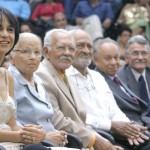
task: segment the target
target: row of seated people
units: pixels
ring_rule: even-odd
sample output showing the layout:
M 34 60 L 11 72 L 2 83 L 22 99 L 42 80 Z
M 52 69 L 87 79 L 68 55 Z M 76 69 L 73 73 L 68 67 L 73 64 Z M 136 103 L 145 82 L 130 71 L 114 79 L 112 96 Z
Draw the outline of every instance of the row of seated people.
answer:
M 73 12 L 68 14 L 71 15 L 71 22 L 73 22 L 81 28 L 88 32 L 92 36 L 93 40 L 99 37 L 109 36 L 113 38 L 114 39 L 117 31 L 113 31 L 114 27 L 115 19 L 118 15 L 119 12 L 123 6 L 127 2 L 122 2 L 122 0 L 111 1 L 103 0 L 102 1 L 98 0 L 93 0 L 89 1 L 85 0 L 82 0 L 77 2 L 76 5 L 72 11 Z M 20 5 L 15 3 L 23 3 L 23 0 L 21 0 L 22 2 L 17 1 L 13 2 L 13 6 L 10 2 L 15 0 L 8 0 L 10 1 L 3 0 L 3 1 L 0 5 L 6 7 L 11 10 L 12 8 L 12 12 L 18 16 L 19 20 L 22 18 L 22 20 L 30 20 L 34 24 L 36 33 L 37 34 L 43 38 L 45 34 L 46 31 L 52 28 L 53 28 L 53 18 L 56 12 L 65 12 L 67 17 L 67 21 L 69 19 L 67 11 L 69 6 L 71 8 L 73 1 L 67 2 L 69 1 L 59 1 L 59 4 L 57 0 L 56 3 L 52 0 L 42 1 L 37 3 L 37 6 L 33 9 L 35 10 L 30 10 L 29 3 L 28 6 L 28 10 L 26 4 L 28 3 Z M 134 4 L 128 4 L 123 9 L 120 15 L 119 20 L 117 20 L 117 23 L 126 24 L 133 29 L 134 29 L 135 35 L 138 31 L 138 34 L 144 30 L 149 38 L 149 28 L 147 23 L 149 22 L 149 18 L 147 8 L 149 11 L 148 2 L 144 2 L 143 0 L 139 0 Z M 142 17 L 139 22 L 139 19 L 141 15 L 146 17 Z M 134 13 L 134 9 L 136 6 L 136 13 Z M 114 11 L 117 11 L 116 15 L 114 15 Z M 128 11 L 126 15 L 126 9 L 126 7 Z M 24 9 L 19 9 L 24 6 Z M 67 4 L 67 9 L 65 9 L 65 8 Z M 92 15 L 97 15 L 93 17 L 92 16 Z M 13 9 L 14 5 L 15 9 Z M 124 12 L 125 10 L 125 14 L 124 16 Z M 137 8 L 142 8 L 140 9 Z M 137 22 L 138 19 L 138 24 Z
M 114 145 L 120 145 L 126 149 L 139 148 L 143 150 L 147 150 L 150 148 L 149 137 L 149 124 L 148 101 L 144 101 L 144 97 L 139 96 L 139 97 L 129 90 L 124 83 L 119 84 L 112 80 L 115 78 L 119 68 L 119 52 L 116 42 L 109 39 L 97 39 L 94 44 L 94 59 L 93 59 L 100 74 L 87 68 L 92 61 L 93 43 L 91 36 L 81 29 L 75 30 L 69 32 L 62 29 L 54 29 L 47 33 L 44 39 L 44 45 L 43 52 L 45 57 L 41 64 L 42 43 L 38 37 L 31 33 L 24 33 L 20 34 L 18 42 L 13 49 L 10 55 L 11 64 L 8 69 L 14 77 L 15 85 L 15 93 L 14 98 L 16 105 L 17 120 L 23 125 L 31 123 L 32 124 L 41 124 L 47 133 L 46 138 L 53 140 L 52 135 L 48 131 L 54 130 L 54 127 L 59 130 L 64 130 L 69 133 L 73 133 L 81 137 L 84 147 L 92 147 L 93 145 L 97 149 L 115 149 L 121 150 L 122 148 Z M 128 50 L 128 55 L 133 59 L 132 57 L 134 53 L 138 53 L 136 59 L 144 59 L 143 61 L 135 60 L 135 63 L 139 61 L 137 65 L 137 72 L 142 74 L 141 67 L 148 60 L 149 44 L 142 36 L 136 36 L 129 39 Z M 100 129 L 100 133 L 105 135 L 103 131 L 107 131 L 111 138 L 112 144 L 108 141 L 104 139 L 91 128 Z M 32 130 L 28 127 L 23 130 L 28 130 L 28 138 L 31 140 L 35 130 L 33 125 Z M 67 144 L 64 139 L 60 141 L 58 139 L 54 142 L 64 142 L 56 144 Z M 34 136 L 34 142 L 42 140 L 44 139 L 38 139 L 38 136 Z M 143 48 L 137 51 L 137 46 L 143 46 Z M 36 70 L 36 75 L 33 74 Z
M 120 26 L 116 35 L 116 40 L 119 46 L 120 56 L 120 65 L 122 65 L 126 64 L 125 55 L 125 47 L 128 40 L 132 35 L 133 33 L 131 29 L 127 26 L 123 25 L 125 26 Z M 72 30 L 76 29 L 80 29 L 80 27 L 78 26 L 69 25 L 67 21 L 67 19 L 64 13 L 59 12 L 55 14 L 53 20 L 53 28 L 62 28 L 69 31 Z M 26 22 L 22 23 L 22 24 L 20 28 L 20 32 L 23 33 L 21 32 L 26 32 L 35 33 L 33 25 L 29 22 Z M 2 65 L 6 66 L 6 69 L 9 64 L 9 59 L 7 58 L 5 58 Z M 89 67 L 92 69 L 94 68 L 94 66 L 92 63 Z M 141 35 L 145 36 L 144 32 L 142 32 Z
M 29 124 L 23 127 L 16 124 L 15 115 L 15 108 L 13 100 L 14 88 L 13 78 L 7 70 L 0 68 L 0 80 L 1 78 L 0 90 L 0 142 L 1 140 L 0 147 L 1 150 L 5 148 L 8 149 L 19 150 L 25 145 L 22 143 L 28 144 L 41 142 L 45 138 L 50 139 L 61 146 L 62 146 L 69 142 L 67 137 L 69 137 L 67 133 L 63 131 L 58 131 L 54 130 L 52 125 L 50 123 L 50 117 L 48 114 L 48 118 L 43 117 L 46 119 L 46 123 L 42 121 L 43 125 L 42 127 L 39 123 L 33 125 Z M 0 36 L 1 40 L 0 45 L 0 50 L 1 54 L 0 61 L 1 63 L 5 55 L 10 53 L 11 49 L 15 50 L 11 54 L 11 59 L 12 63 L 19 59 L 13 59 L 17 56 L 27 59 L 23 62 L 29 63 L 29 71 L 28 69 L 25 71 L 28 75 L 29 79 L 35 68 L 38 61 L 32 62 L 34 56 L 34 60 L 40 60 L 41 52 L 41 42 L 39 38 L 35 35 L 23 36 L 23 42 L 21 35 L 19 36 L 19 25 L 15 17 L 12 13 L 7 10 L 0 8 L 0 13 L 1 29 Z M 43 150 L 48 149 L 43 146 L 34 144 L 28 147 L 23 148 L 23 150 Z M 53 111 L 45 92 L 45 97 L 40 95 L 43 99 L 41 101 L 45 102 L 47 108 L 50 115 Z M 34 47 L 38 48 L 31 51 L 29 50 L 23 50 L 22 48 L 28 47 L 28 43 L 33 49 Z M 44 93 L 43 89 L 40 85 L 36 88 L 39 90 L 39 88 L 43 95 Z M 45 127 L 53 131 L 50 132 L 43 131 Z M 31 43 L 31 40 L 36 41 L 37 47 Z M 29 110 L 25 109 L 26 110 L 22 110 L 23 113 Z M 27 60 L 30 58 L 31 62 Z M 33 36 L 33 39 L 29 38 Z M 18 46 L 18 49 L 14 49 Z M 18 94 L 23 95 L 19 92 Z M 27 43 L 24 41 L 28 41 Z M 33 56 L 31 59 L 31 55 Z M 30 115 L 32 115 L 32 111 Z M 39 112 L 37 115 L 39 116 Z M 40 52 L 39 49 L 37 49 L 40 48 Z M 20 51 L 20 56 L 19 54 Z

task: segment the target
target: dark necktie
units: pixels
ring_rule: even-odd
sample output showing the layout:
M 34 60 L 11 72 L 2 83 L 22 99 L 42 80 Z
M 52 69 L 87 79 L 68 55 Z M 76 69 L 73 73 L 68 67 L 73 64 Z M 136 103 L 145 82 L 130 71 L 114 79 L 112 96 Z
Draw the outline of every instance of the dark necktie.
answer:
M 119 87 L 125 89 L 123 91 L 129 96 L 133 99 L 131 100 L 133 100 L 138 104 L 139 104 L 138 99 L 132 95 L 130 93 L 121 83 L 121 82 L 117 76 L 115 76 L 113 80 L 114 80 L 114 81 Z
M 117 85 L 121 86 L 121 83 L 118 77 L 116 75 L 113 80 L 114 80 L 114 81 Z
M 149 101 L 149 99 L 147 90 L 145 81 L 143 76 L 141 75 L 139 79 L 139 85 L 140 97 L 145 101 L 148 103 Z

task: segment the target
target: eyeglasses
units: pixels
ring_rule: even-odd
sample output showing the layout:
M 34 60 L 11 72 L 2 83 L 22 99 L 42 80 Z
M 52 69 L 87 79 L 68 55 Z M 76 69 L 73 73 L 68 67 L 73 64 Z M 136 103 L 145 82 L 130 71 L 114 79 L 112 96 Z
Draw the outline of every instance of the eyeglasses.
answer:
M 70 46 L 62 45 L 55 45 L 57 46 L 53 45 L 49 45 L 47 46 L 52 46 L 56 48 L 56 50 L 61 52 L 62 51 L 66 51 L 67 48 L 70 52 L 75 52 L 76 50 L 75 46 L 71 45 Z
M 134 57 L 139 57 L 137 56 L 142 55 L 143 57 L 147 57 L 149 53 L 147 51 L 137 52 L 139 51 L 134 51 L 130 53 L 129 54 Z
M 93 91 L 91 90 L 95 90 L 95 86 L 93 84 L 92 86 L 93 82 L 91 85 L 91 81 L 86 85 L 79 85 L 77 82 L 77 86 L 80 90 L 84 91 L 84 90 L 88 92 Z M 87 87 L 87 85 L 88 85 L 88 86 Z
M 41 53 L 39 50 L 33 51 L 32 51 L 28 49 L 18 50 L 19 49 L 15 50 L 12 51 L 15 51 L 20 52 L 22 54 L 27 57 L 29 57 L 33 54 L 37 57 L 41 57 L 42 54 Z
M 79 82 L 77 76 L 75 75 L 76 84 L 80 91 L 81 90 L 87 92 L 89 92 L 97 89 L 95 88 L 94 83 L 92 79 L 91 75 L 89 75 L 90 80 L 89 78 L 86 83 L 87 84 L 81 84 L 83 83 Z

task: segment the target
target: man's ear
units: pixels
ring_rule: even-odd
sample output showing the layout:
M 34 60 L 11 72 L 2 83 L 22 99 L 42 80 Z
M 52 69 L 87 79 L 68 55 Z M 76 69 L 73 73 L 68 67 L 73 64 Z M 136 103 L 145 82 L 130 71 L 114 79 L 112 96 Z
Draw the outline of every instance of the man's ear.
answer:
M 93 53 L 92 60 L 95 66 L 97 63 L 97 58 L 95 53 Z
M 129 54 L 125 53 L 125 61 L 127 65 L 129 61 Z
M 49 51 L 47 47 L 43 47 L 43 52 L 44 56 L 48 59 L 49 57 Z

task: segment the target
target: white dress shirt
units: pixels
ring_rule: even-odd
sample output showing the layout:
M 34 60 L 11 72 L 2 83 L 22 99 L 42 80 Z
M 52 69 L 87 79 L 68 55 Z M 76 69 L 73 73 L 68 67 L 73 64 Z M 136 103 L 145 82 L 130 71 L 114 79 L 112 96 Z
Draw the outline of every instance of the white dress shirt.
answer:
M 85 108 L 87 112 L 87 116 L 86 123 L 91 126 L 97 128 L 104 130 L 109 131 L 111 127 L 111 121 L 125 121 L 129 122 L 129 120 L 126 116 L 119 108 L 117 105 L 112 93 L 108 85 L 105 80 L 100 73 L 97 72 L 93 70 L 87 69 L 88 75 L 87 73 L 87 77 L 83 76 L 82 74 L 73 67 L 71 66 L 70 68 L 66 70 L 66 73 L 72 81 L 76 84 L 78 88 L 82 98 L 84 102 Z

